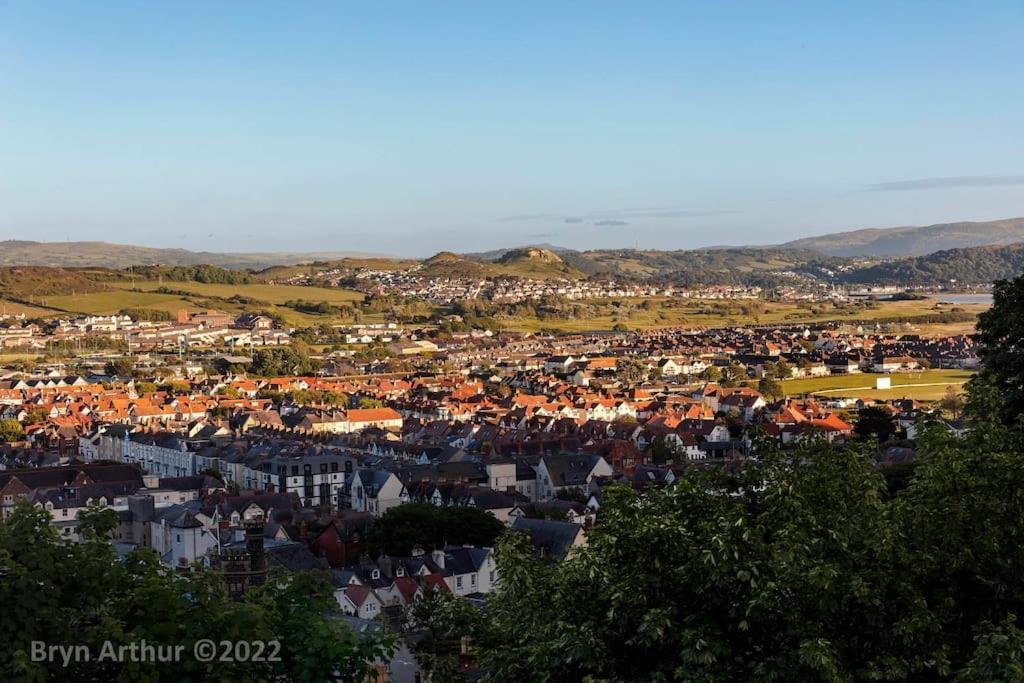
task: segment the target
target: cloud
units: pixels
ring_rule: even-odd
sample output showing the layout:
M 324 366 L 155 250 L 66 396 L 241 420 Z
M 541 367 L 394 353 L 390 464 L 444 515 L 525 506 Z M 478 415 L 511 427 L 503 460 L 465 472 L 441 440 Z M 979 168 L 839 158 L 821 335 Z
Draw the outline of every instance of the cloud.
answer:
M 628 221 L 619 220 L 615 219 L 602 219 L 604 220 L 595 221 L 594 224 L 595 226 L 606 227 L 613 227 L 629 225 Z
M 574 217 L 567 217 L 563 219 L 565 223 L 572 224 L 581 223 L 585 221 L 582 218 Z
M 544 232 L 537 233 L 533 233 L 524 236 L 530 239 L 542 239 L 554 237 L 555 235 L 554 233 Z
M 950 188 L 965 187 L 990 187 L 1024 185 L 1024 175 L 988 175 L 984 176 L 968 176 L 929 178 L 877 183 L 866 186 L 864 191 L 899 191 Z
M 505 222 L 517 222 L 543 220 L 556 220 L 562 217 L 554 214 L 522 214 L 520 215 L 514 215 L 501 218 L 498 221 Z

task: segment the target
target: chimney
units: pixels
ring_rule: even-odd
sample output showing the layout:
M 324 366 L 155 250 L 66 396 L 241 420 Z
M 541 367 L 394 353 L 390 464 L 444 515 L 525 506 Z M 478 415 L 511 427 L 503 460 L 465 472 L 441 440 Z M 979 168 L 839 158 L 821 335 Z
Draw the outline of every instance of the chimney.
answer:
M 445 567 L 445 554 L 443 550 L 436 549 L 431 552 L 431 558 L 438 567 L 443 568 Z

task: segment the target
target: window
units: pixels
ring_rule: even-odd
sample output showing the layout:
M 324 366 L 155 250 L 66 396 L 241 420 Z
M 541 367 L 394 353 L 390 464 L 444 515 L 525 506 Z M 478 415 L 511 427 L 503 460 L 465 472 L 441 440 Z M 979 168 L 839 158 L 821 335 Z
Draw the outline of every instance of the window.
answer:
M 176 537 L 176 542 L 181 543 L 182 539 L 180 534 L 177 534 Z
M 470 582 L 472 586 L 476 586 L 477 582 L 477 576 L 473 573 L 470 577 Z
M 457 576 L 459 577 L 456 577 L 456 584 L 457 588 L 462 588 L 463 586 L 463 579 L 461 576 Z

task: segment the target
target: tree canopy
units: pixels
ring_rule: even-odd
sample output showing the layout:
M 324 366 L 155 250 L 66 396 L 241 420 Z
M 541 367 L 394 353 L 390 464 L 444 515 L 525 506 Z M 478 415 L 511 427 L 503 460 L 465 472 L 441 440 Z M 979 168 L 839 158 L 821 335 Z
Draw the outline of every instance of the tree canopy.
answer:
M 492 546 L 506 528 L 489 511 L 469 506 L 440 507 L 427 503 L 408 503 L 388 510 L 375 521 L 368 538 L 369 543 L 373 552 L 399 556 L 408 556 L 417 544 L 425 550 L 443 547 L 447 544 L 458 545 Z
M 918 437 L 919 462 L 906 486 L 892 494 L 875 462 L 876 444 L 870 440 L 839 446 L 816 440 L 786 454 L 762 443 L 759 458 L 728 468 L 689 467 L 672 486 L 640 493 L 626 487 L 609 487 L 587 545 L 559 564 L 538 560 L 526 540 L 512 535 L 498 544 L 501 590 L 489 603 L 489 633 L 481 636 L 483 662 L 494 681 L 614 680 L 619 681 L 686 680 L 1020 680 L 1024 635 L 1016 620 L 1024 611 L 1024 496 L 1024 463 L 1021 434 L 989 418 L 1000 395 L 977 385 L 970 400 L 975 422 L 970 436 L 956 437 L 930 422 Z
M 391 648 L 391 640 L 369 635 L 358 635 L 334 617 L 339 613 L 331 585 L 324 575 L 278 573 L 262 587 L 249 590 L 241 600 L 229 599 L 220 573 L 197 566 L 184 573 L 165 568 L 151 549 L 137 550 L 121 560 L 108 540 L 118 521 L 113 510 L 92 507 L 81 514 L 78 530 L 85 540 L 78 543 L 60 537 L 45 510 L 22 503 L 0 525 L 0 602 L 5 606 L 0 625 L 0 677 L 4 680 L 281 680 L 318 682 L 332 679 L 364 681 L 368 664 Z M 280 661 L 199 663 L 192 655 L 194 642 L 203 638 L 216 641 L 280 641 Z M 150 644 L 185 645 L 181 662 L 122 662 L 96 660 L 105 640 L 117 646 L 145 640 Z M 52 662 L 31 661 L 31 642 L 89 646 L 93 661 Z

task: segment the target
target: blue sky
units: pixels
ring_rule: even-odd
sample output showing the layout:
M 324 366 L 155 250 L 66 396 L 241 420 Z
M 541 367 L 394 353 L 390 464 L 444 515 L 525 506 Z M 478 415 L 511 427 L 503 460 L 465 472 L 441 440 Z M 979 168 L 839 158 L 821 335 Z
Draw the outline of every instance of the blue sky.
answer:
M 771 243 L 834 230 L 1021 216 L 1024 208 L 1024 2 L 994 2 L 488 2 L 56 2 L 0 0 L 0 239 L 98 240 L 210 250 L 352 250 L 413 256 L 545 242 L 572 247 L 684 248 L 717 244 Z

